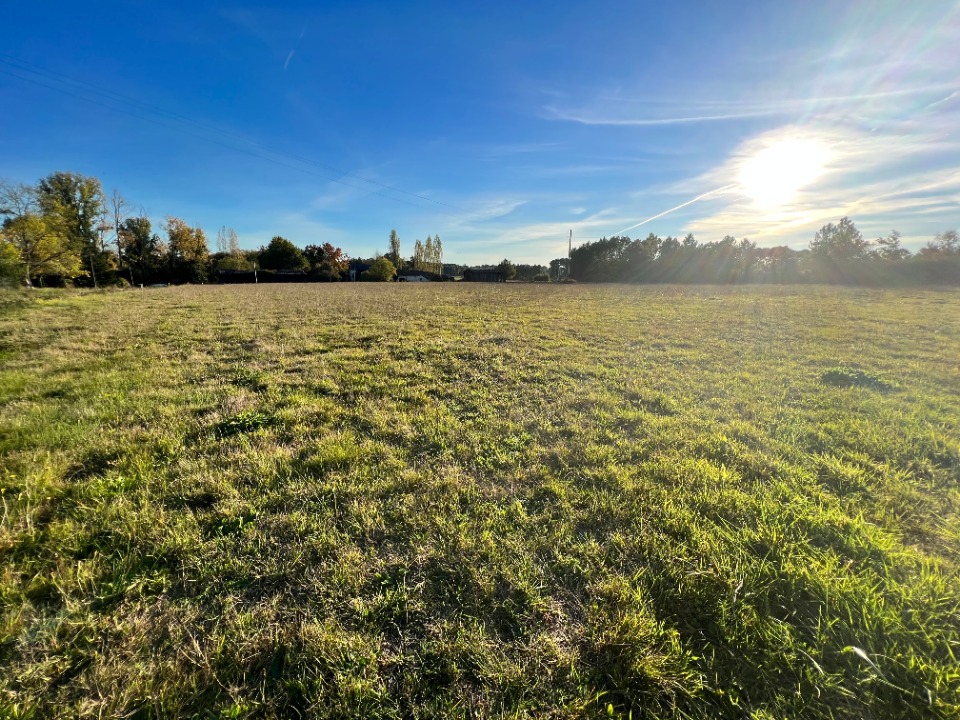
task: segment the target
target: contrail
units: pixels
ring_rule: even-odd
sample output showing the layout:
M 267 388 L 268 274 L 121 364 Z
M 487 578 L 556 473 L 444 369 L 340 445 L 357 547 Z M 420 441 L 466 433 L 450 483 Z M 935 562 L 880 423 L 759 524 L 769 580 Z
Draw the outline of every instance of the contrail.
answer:
M 658 219 L 710 196 L 729 190 L 737 186 L 736 182 L 722 187 L 709 191 L 679 205 L 648 218 L 636 224 L 615 233 L 615 237 L 620 235 L 654 220 Z

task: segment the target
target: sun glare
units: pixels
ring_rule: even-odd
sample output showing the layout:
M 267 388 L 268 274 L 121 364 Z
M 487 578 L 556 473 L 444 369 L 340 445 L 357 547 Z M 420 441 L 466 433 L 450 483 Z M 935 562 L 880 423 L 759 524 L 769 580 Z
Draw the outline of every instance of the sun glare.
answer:
M 828 155 L 826 148 L 816 140 L 796 138 L 781 140 L 762 149 L 750 157 L 743 163 L 737 180 L 744 192 L 760 208 L 777 208 L 793 200 L 799 190 L 810 184 L 824 173 Z

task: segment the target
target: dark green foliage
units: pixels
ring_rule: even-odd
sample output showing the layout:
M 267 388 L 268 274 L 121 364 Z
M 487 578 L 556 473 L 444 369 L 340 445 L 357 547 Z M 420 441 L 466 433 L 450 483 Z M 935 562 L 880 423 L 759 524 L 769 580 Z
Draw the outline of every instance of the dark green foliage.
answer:
M 132 272 L 133 282 L 140 284 L 149 284 L 162 279 L 165 262 L 165 249 L 159 237 L 152 232 L 151 222 L 145 217 L 133 217 L 125 220 L 120 224 L 118 243 L 121 263 Z
M 497 267 L 503 274 L 504 278 L 508 280 L 514 279 L 517 275 L 517 268 L 506 258 L 501 261 Z
M 289 240 L 279 236 L 275 236 L 266 247 L 261 249 L 259 256 L 259 264 L 263 269 L 284 270 L 305 270 L 309 268 L 309 264 L 303 252 Z
M 887 381 L 858 369 L 843 367 L 835 367 L 825 372 L 821 377 L 823 383 L 839 387 L 864 387 L 879 390 L 891 390 L 893 385 Z
M 681 240 L 672 237 L 662 238 L 652 234 L 643 240 L 632 240 L 628 237 L 604 238 L 575 247 L 570 255 L 571 276 L 578 281 L 601 282 L 711 283 L 726 284 L 754 282 L 769 283 L 824 283 L 877 286 L 922 285 L 960 285 L 960 253 L 954 230 L 939 234 L 933 242 L 914 256 L 900 246 L 899 232 L 872 242 L 865 240 L 850 218 L 842 218 L 837 224 L 829 223 L 819 230 L 807 250 L 798 251 L 785 246 L 762 248 L 747 240 L 726 236 L 720 241 L 698 244 L 691 234 Z M 550 267 L 555 279 L 564 274 L 565 260 L 553 260 Z

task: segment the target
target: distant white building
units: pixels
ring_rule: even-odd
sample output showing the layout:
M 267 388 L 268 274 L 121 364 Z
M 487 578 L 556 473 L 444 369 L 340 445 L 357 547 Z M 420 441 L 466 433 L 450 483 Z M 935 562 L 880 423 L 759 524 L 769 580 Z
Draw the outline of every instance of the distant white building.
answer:
M 397 277 L 397 282 L 431 282 L 431 280 L 427 278 L 422 275 L 402 275 Z

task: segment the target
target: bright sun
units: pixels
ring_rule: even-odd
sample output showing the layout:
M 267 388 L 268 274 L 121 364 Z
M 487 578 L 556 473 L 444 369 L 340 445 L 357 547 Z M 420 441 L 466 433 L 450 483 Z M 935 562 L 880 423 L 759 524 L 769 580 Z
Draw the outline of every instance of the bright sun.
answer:
M 815 140 L 794 138 L 781 140 L 764 148 L 745 160 L 741 167 L 737 181 L 744 192 L 760 208 L 775 208 L 789 203 L 800 189 L 810 184 L 824 173 L 829 154 L 824 146 Z

